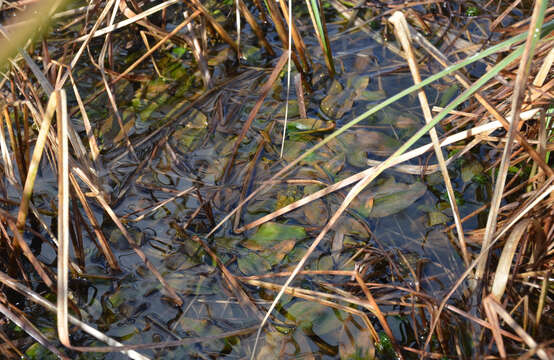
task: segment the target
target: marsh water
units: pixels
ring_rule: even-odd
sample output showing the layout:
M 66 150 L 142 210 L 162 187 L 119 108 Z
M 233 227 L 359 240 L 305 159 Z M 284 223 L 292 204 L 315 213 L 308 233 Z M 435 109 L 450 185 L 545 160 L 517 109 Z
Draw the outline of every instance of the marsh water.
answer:
M 156 52 L 154 58 L 135 70 L 136 79 L 122 79 L 112 87 L 125 128 L 121 130 L 105 92 L 86 105 L 101 151 L 96 167 L 101 188 L 136 243 L 185 303 L 178 308 L 170 301 L 159 282 L 139 258 L 110 218 L 98 207 L 92 208 L 116 255 L 122 272 L 110 272 L 105 260 L 90 238 L 86 238 L 86 275 L 71 282 L 83 319 L 107 334 L 129 345 L 220 334 L 259 325 L 259 316 L 241 306 L 213 258 L 192 237 L 203 237 L 261 183 L 332 132 L 384 99 L 413 84 L 405 61 L 360 30 L 345 28 L 332 8 L 325 10 L 337 74 L 330 78 L 306 10 L 295 9 L 311 62 L 310 71 L 304 79 L 304 101 L 308 120 L 302 118 L 297 91 L 291 80 L 287 128 L 282 159 L 280 153 L 287 94 L 287 75 L 283 72 L 265 100 L 232 161 L 233 146 L 279 57 L 268 57 L 246 25 L 241 38 L 242 60 L 224 42 L 211 45 L 208 55 L 212 88 L 207 91 L 190 50 L 175 45 Z M 359 270 L 365 282 L 409 287 L 441 299 L 465 268 L 457 246 L 455 231 L 446 229 L 454 223 L 440 172 L 420 174 L 437 161 L 430 151 L 408 162 L 417 170 L 393 169 L 385 172 L 359 196 L 307 262 L 306 270 Z M 334 192 L 251 230 L 239 233 L 235 229 L 367 168 L 374 161 L 383 160 L 425 123 L 415 93 L 366 119 L 301 162 L 290 173 L 253 198 L 205 242 L 232 274 L 240 277 L 290 271 L 343 200 L 350 187 Z M 257 358 L 363 359 L 370 353 L 371 336 L 360 316 L 306 299 L 285 295 L 261 337 Z M 495 154 L 485 145 L 461 156 L 449 166 L 462 218 L 482 206 L 490 197 L 490 173 L 484 170 Z M 373 292 L 399 344 L 416 348 L 425 339 L 428 324 L 411 316 L 410 297 L 394 288 L 374 287 Z M 143 351 L 148 357 L 168 359 L 199 358 L 248 358 L 253 348 L 256 330 L 240 335 L 171 348 Z M 363 296 L 350 277 L 327 273 L 300 275 L 293 286 L 325 293 L 344 291 Z M 120 72 L 145 51 L 139 39 L 129 38 L 129 29 L 113 34 L 114 61 Z M 100 75 L 84 60 L 73 73 L 84 98 L 104 88 Z M 425 88 L 431 105 L 443 106 L 460 91 L 446 80 Z M 246 283 L 241 284 L 261 314 L 268 308 L 276 292 Z M 456 343 L 466 344 L 471 338 L 471 324 L 457 317 L 442 332 L 460 337 Z M 55 179 L 37 188 L 37 207 L 47 208 L 54 195 L 47 184 L 55 185 Z M 466 232 L 484 224 L 481 214 L 463 223 Z M 78 111 L 73 111 L 72 123 L 84 137 L 84 126 Z M 81 358 L 121 358 L 121 353 L 77 355 Z M 454 295 L 451 302 L 470 309 L 462 291 Z M 40 258 L 52 263 L 56 255 L 44 245 Z M 74 341 L 87 346 L 101 345 L 81 334 Z M 440 69 L 439 65 L 431 63 L 421 71 L 423 78 Z M 283 53 L 276 35 L 270 31 L 267 36 L 278 53 Z M 386 338 L 376 318 L 367 313 L 379 336 Z M 378 357 L 395 357 L 388 349 L 379 348 Z M 444 148 L 444 154 L 454 155 L 459 147 Z M 95 39 L 91 49 L 100 49 L 103 40 Z M 283 276 L 263 280 L 284 283 Z M 415 146 L 431 142 L 425 136 Z M 135 153 L 125 144 L 127 135 Z M 439 135 L 449 129 L 438 126 Z M 378 25 L 371 31 L 384 32 Z M 292 79 L 298 74 L 293 65 Z M 77 109 L 74 97 L 69 103 Z

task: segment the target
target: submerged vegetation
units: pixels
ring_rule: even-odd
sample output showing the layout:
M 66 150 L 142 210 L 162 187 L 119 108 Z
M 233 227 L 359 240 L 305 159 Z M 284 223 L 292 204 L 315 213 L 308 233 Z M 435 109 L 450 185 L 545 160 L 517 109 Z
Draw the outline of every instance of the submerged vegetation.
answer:
M 0 4 L 0 110 L 0 206 L 0 357 L 5 358 L 250 358 L 254 359 L 289 358 L 378 359 L 399 358 L 552 358 L 554 233 L 553 214 L 553 115 L 554 9 L 545 1 L 374 1 L 308 0 L 301 2 L 247 0 L 211 1 L 5 1 Z

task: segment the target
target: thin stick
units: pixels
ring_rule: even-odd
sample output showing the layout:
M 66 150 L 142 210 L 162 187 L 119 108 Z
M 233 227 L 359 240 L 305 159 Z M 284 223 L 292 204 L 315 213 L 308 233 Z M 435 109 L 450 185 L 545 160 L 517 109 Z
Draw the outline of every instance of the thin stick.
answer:
M 292 7 L 291 0 L 289 0 L 288 12 L 288 46 L 287 69 L 287 82 L 286 93 L 285 116 L 282 137 L 280 156 L 282 160 L 283 155 L 286 133 L 288 117 L 289 105 L 290 88 L 291 66 L 292 42 L 292 31 L 293 27 L 292 14 Z
M 460 219 L 460 215 L 453 189 L 439 141 L 436 129 L 433 127 L 429 132 L 442 175 L 444 180 L 457 231 L 460 249 L 466 266 L 470 264 L 470 258 L 467 249 L 462 226 Z M 403 48 L 406 54 L 408 64 L 415 84 L 421 83 L 421 78 L 409 37 L 409 32 L 408 25 L 404 16 L 401 12 L 397 11 L 389 19 L 395 26 L 395 30 Z M 430 123 L 433 117 L 431 113 L 427 98 L 423 90 L 418 90 L 418 96 L 426 123 Z

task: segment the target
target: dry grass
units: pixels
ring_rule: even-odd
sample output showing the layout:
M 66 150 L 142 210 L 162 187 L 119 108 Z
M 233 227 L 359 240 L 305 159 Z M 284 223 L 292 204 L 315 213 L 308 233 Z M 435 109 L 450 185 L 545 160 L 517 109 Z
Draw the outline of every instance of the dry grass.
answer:
M 385 161 L 368 160 L 368 168 L 334 183 L 311 179 L 286 178 L 307 156 L 365 118 L 358 117 L 291 162 L 275 162 L 270 180 L 258 179 L 256 170 L 264 152 L 279 154 L 271 146 L 284 142 L 286 133 L 272 140 L 278 121 L 270 121 L 262 132 L 252 126 L 277 85 L 287 60 L 296 66 L 294 81 L 301 117 L 306 118 L 312 84 L 307 80 L 315 71 L 306 38 L 306 19 L 295 19 L 289 2 L 234 1 L 239 32 L 216 16 L 213 8 L 198 0 L 182 3 L 170 0 L 151 6 L 142 2 L 114 0 L 62 11 L 63 3 L 56 1 L 5 1 L 0 4 L 2 63 L 0 83 L 0 142 L 2 178 L 0 182 L 0 268 L 1 357 L 18 358 L 36 341 L 60 358 L 72 358 L 76 351 L 120 352 L 133 359 L 149 358 L 137 349 L 156 349 L 243 336 L 252 346 L 245 355 L 257 357 L 256 345 L 267 321 L 278 327 L 283 320 L 274 311 L 283 295 L 315 302 L 362 320 L 371 345 L 368 351 L 375 356 L 384 331 L 398 357 L 465 358 L 462 341 L 456 336 L 457 324 L 464 323 L 476 349 L 472 356 L 528 357 L 552 358 L 552 343 L 545 334 L 552 326 L 552 268 L 554 257 L 552 134 L 554 38 L 551 32 L 539 40 L 534 30 L 554 19 L 554 9 L 537 0 L 532 14 L 520 1 L 479 4 L 479 11 L 489 15 L 488 30 L 477 20 L 471 33 L 457 22 L 464 15 L 450 3 L 436 0 L 403 3 L 362 1 L 353 9 L 335 0 L 329 2 L 338 13 L 399 56 L 395 69 L 409 68 L 420 103 L 432 142 L 405 152 L 418 139 L 414 137 Z M 129 228 L 184 198 L 191 197 L 197 205 L 180 224 L 171 224 L 212 261 L 220 277 L 222 293 L 235 300 L 243 312 L 262 322 L 259 327 L 246 326 L 212 336 L 192 336 L 169 341 L 124 345 L 75 316 L 82 313 L 71 280 L 88 277 L 87 247 L 96 246 L 111 279 L 126 272 L 105 228 L 105 218 L 118 229 L 133 253 L 151 274 L 168 305 L 186 313 L 196 300 L 187 303 L 188 293 L 178 290 Z M 372 231 L 370 224 L 349 209 L 350 204 L 384 169 L 421 176 L 441 172 L 455 223 L 441 230 L 449 235 L 456 228 L 456 246 L 465 266 L 460 272 L 438 263 L 442 273 L 429 276 L 400 249 L 386 248 Z M 215 187 L 196 182 L 182 190 L 158 185 L 153 189 L 168 194 L 167 198 L 137 205 L 136 211 L 122 215 L 117 208 L 134 186 L 142 186 L 142 175 L 152 169 L 152 160 L 162 152 L 170 167 L 179 168 L 181 162 L 170 141 L 178 124 L 202 105 L 211 110 L 211 132 L 238 117 L 244 98 L 253 104 L 235 137 Z M 225 223 L 235 214 L 234 229 L 235 236 L 331 195 L 340 199 L 328 221 L 311 232 L 315 238 L 291 271 L 244 277 L 233 273 L 235 258 L 223 257 L 209 240 L 212 235 L 230 230 Z M 119 104 L 123 84 L 142 84 L 161 76 L 157 55 L 180 47 L 190 52 L 189 69 L 197 73 L 202 85 L 169 111 L 164 123 L 140 135 Z M 481 207 L 463 217 L 458 207 L 449 166 L 480 145 L 503 156 L 491 156 L 488 172 L 494 181 L 494 195 Z M 372 245 L 362 246 L 336 270 L 307 270 L 308 259 L 347 214 L 366 231 Z M 229 48 L 237 62 L 243 61 L 240 29 L 242 15 L 271 65 L 264 69 L 251 68 L 223 81 L 212 73 L 215 49 Z M 243 222 L 242 211 L 248 202 L 277 183 L 316 183 L 326 187 L 249 223 Z M 432 68 L 446 71 L 464 90 L 456 107 L 432 108 L 422 86 L 427 84 L 420 74 Z M 453 71 L 453 65 L 493 45 L 485 39 L 509 39 L 524 33 L 507 48 L 482 60 L 499 74 L 480 84 L 463 67 Z M 338 73 L 321 1 L 305 1 L 329 79 Z M 111 121 L 116 124 L 118 141 L 108 147 L 98 135 L 91 104 L 100 96 L 106 96 Z M 31 312 L 20 305 L 34 302 L 57 316 L 57 338 L 45 333 Z M 390 319 L 395 316 L 409 317 L 417 344 L 409 347 L 394 336 Z M 115 36 L 130 36 L 129 43 L 141 44 L 140 54 L 125 64 L 119 64 Z M 240 189 L 226 216 L 213 212 L 214 203 L 224 196 L 226 188 Z M 379 282 L 367 277 L 363 269 L 382 261 L 388 272 L 388 281 Z M 49 176 L 57 180 L 55 197 L 45 206 L 40 191 Z M 259 305 L 254 287 L 278 293 L 268 308 Z M 247 137 L 255 131 L 258 140 L 249 159 L 238 156 Z M 108 346 L 81 346 L 72 336 L 83 332 Z M 423 156 L 432 149 L 439 164 L 402 164 Z M 463 227 L 484 213 L 488 216 L 486 227 L 469 230 Z M 503 26 L 515 8 L 530 14 L 529 18 Z M 113 190 L 104 177 L 123 172 L 127 177 Z M 298 275 L 314 278 L 314 289 L 306 289 L 293 282 Z M 82 75 L 83 68 L 102 88 L 91 91 Z M 56 254 L 56 267 L 40 255 L 42 246 Z M 426 35 L 430 32 L 442 34 L 443 44 L 431 44 Z M 442 293 L 428 293 L 422 284 L 441 284 Z M 266 38 L 268 19 L 281 43 Z M 29 337 L 15 336 L 9 324 L 17 324 Z M 248 83 L 242 99 L 233 85 Z M 60 36 L 69 28 L 75 36 L 70 42 Z M 37 291 L 58 297 L 56 306 Z M 72 117 L 82 118 L 83 129 L 76 129 Z M 460 299 L 482 305 L 470 310 Z M 368 24 L 382 22 L 380 34 Z M 335 249 L 342 249 L 341 237 L 336 235 Z M 434 127 L 450 129 L 440 137 Z M 195 222 L 200 216 L 205 219 L 204 228 Z M 394 31 L 403 51 L 392 40 Z M 169 325 L 156 325 L 172 334 Z M 33 17 L 37 11 L 52 17 Z M 446 157 L 444 149 L 458 150 Z M 48 219 L 57 221 L 57 226 L 50 226 Z M 340 191 L 354 185 L 345 195 Z

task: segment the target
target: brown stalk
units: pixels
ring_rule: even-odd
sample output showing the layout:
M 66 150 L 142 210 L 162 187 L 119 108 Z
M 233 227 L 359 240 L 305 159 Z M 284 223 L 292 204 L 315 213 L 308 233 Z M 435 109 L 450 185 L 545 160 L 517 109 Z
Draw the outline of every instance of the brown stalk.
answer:
M 534 349 L 538 348 L 538 345 L 530 335 L 522 328 L 517 323 L 504 308 L 503 306 L 496 301 L 493 297 L 489 295 L 489 296 L 484 300 L 491 309 L 493 311 L 503 319 L 509 326 L 513 328 L 516 333 L 522 338 L 525 343 L 529 348 Z M 538 357 L 542 360 L 549 360 L 550 358 L 544 349 L 539 348 L 536 353 Z
M 204 84 L 204 86 L 208 89 L 212 87 L 212 83 L 211 76 L 205 54 L 205 48 L 201 44 L 201 42 L 196 35 L 191 23 L 189 22 L 186 26 L 187 30 L 191 37 L 191 46 L 193 54 L 197 62 Z M 205 29 L 203 27 L 202 29 L 201 33 L 205 33 Z M 186 18 L 188 13 L 184 12 Z
M 358 271 L 355 271 L 354 274 L 357 282 L 362 290 L 373 310 L 373 314 L 376 316 L 384 330 L 387 335 L 391 341 L 396 350 L 397 354 L 396 354 L 401 360 L 403 357 L 399 347 L 385 317 L 384 316 L 374 298 L 368 288 L 365 284 Z
M 23 160 L 21 156 L 20 148 L 19 143 L 15 134 L 17 132 L 14 131 L 12 122 L 8 111 L 8 107 L 4 105 L 3 110 L 3 116 L 6 127 L 10 140 L 11 147 L 15 158 L 18 171 L 20 175 L 21 181 L 25 181 L 26 176 L 26 172 L 24 170 Z
M 269 12 L 278 35 L 284 49 L 289 49 L 288 33 L 285 29 L 285 26 L 282 19 L 278 9 L 274 2 L 270 1 L 266 2 Z M 302 66 L 295 52 L 291 52 L 291 57 L 298 71 L 302 73 L 306 71 Z M 292 46 L 292 44 L 289 45 Z
M 2 159 L 4 166 L 4 173 L 9 182 L 13 185 L 17 183 L 13 166 L 6 141 L 4 130 L 4 121 L 6 118 L 5 110 L 2 110 L 3 116 L 0 116 L 0 148 L 2 155 Z M 6 121 L 9 121 L 9 113 L 8 117 Z
M 87 113 L 78 90 L 71 72 L 70 71 L 69 75 L 75 97 L 78 104 L 79 110 L 80 110 L 89 144 L 91 157 L 94 163 L 96 162 L 100 153 L 97 143 L 96 139 L 92 130 L 92 127 Z
M 297 49 L 300 59 L 304 67 L 305 71 L 308 71 L 309 69 L 308 63 L 306 55 L 306 47 L 302 39 L 302 38 L 298 32 L 297 27 L 295 23 L 293 17 L 292 22 L 289 18 L 289 10 L 285 0 L 279 0 L 279 2 L 283 16 L 289 27 L 292 26 L 291 31 L 292 39 L 296 49 Z
M 307 118 L 306 106 L 304 98 L 304 92 L 302 84 L 302 75 L 299 73 L 295 75 L 294 80 L 299 110 L 299 111 L 301 118 Z
M 140 33 L 140 36 L 148 52 L 149 49 L 150 51 L 150 45 L 147 38 L 146 33 L 144 30 L 142 30 L 138 33 Z M 163 76 L 159 70 L 155 60 L 153 56 L 150 56 L 150 59 L 154 69 L 159 78 L 163 78 Z
M 263 135 L 261 140 L 258 145 L 256 151 L 252 159 L 249 163 L 247 173 L 243 180 L 243 185 L 241 189 L 241 193 L 240 195 L 239 202 L 242 202 L 244 199 L 253 177 L 255 168 L 260 156 L 263 149 L 267 142 L 266 138 Z M 239 227 L 241 216 L 242 206 L 239 206 L 236 213 L 233 229 L 236 233 L 236 229 Z M 269 125 L 272 127 L 273 122 Z
M 492 32 L 504 19 L 521 1 L 522 0 L 515 0 L 508 6 L 506 8 L 498 17 L 494 19 L 489 26 L 489 30 Z
M 43 267 L 43 264 L 36 258 L 26 242 L 23 238 L 20 231 L 16 226 L 14 222 L 8 219 L 8 225 L 12 231 L 15 240 L 13 244 L 14 248 L 13 251 L 17 254 L 15 247 L 19 247 L 22 251 L 25 256 L 29 261 L 32 265 L 37 273 L 43 281 L 46 286 L 53 290 L 54 290 L 54 286 L 53 282 L 48 275 Z
M 13 356 L 13 354 L 10 354 L 3 350 L 3 355 L 8 359 L 17 359 L 17 358 L 21 359 L 25 358 L 23 354 L 17 347 L 8 337 L 1 329 L 0 332 L 0 338 L 4 343 L 6 345 L 12 349 L 16 354 L 16 356 Z
M 273 49 L 266 39 L 264 34 L 262 30 L 256 21 L 253 15 L 245 4 L 243 0 L 237 0 L 240 10 L 248 23 L 251 27 L 256 36 L 269 55 L 273 57 L 275 53 Z
M 506 358 L 506 350 L 504 344 L 503 339 L 500 333 L 500 326 L 497 315 L 491 305 L 488 296 L 483 302 L 483 307 L 490 324 L 491 324 L 492 328 L 491 330 L 499 353 L 501 358 L 504 359 Z
M 208 21 L 225 42 L 233 48 L 240 57 L 240 51 L 237 44 L 229 35 L 221 25 L 217 22 L 206 8 L 202 4 L 199 0 L 191 0 L 191 1 L 197 9 L 197 10 L 201 12 Z
M 70 174 L 70 179 L 73 189 L 78 197 L 89 220 L 97 239 L 97 243 L 100 251 L 104 254 L 110 268 L 116 271 L 121 271 L 119 266 L 116 258 L 111 249 L 111 247 L 108 241 L 105 237 L 101 226 L 96 219 L 87 201 L 73 174 Z
M 60 352 L 23 314 L 17 314 L 14 308 L 11 309 L 6 306 L 0 301 L 0 312 L 6 317 L 17 325 L 22 329 L 30 336 L 43 346 L 60 358 L 65 360 L 69 360 L 69 358 Z M 2 297 L 6 296 L 2 293 L 1 293 Z

